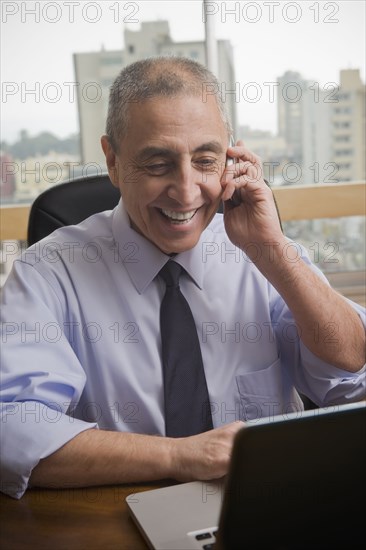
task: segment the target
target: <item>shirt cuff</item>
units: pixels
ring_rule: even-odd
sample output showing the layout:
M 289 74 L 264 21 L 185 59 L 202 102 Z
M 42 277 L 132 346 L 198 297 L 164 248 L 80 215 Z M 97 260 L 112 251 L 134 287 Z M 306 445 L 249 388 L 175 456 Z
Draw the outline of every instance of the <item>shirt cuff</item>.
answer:
M 39 402 L 31 401 L 24 402 L 12 402 L 1 405 L 1 446 L 2 452 L 0 474 L 1 482 L 0 491 L 18 500 L 22 497 L 28 486 L 30 476 L 33 469 L 40 460 L 52 454 L 80 433 L 88 429 L 98 428 L 98 424 L 85 422 L 64 414 Z

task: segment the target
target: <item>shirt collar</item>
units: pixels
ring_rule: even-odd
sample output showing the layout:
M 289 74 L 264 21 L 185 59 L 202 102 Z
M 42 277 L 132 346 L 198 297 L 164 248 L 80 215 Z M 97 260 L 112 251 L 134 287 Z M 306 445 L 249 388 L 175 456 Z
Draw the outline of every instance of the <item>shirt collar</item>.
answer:
M 116 247 L 120 258 L 131 280 L 139 294 L 142 294 L 170 258 L 170 257 L 161 251 L 151 242 L 143 236 L 136 232 L 130 225 L 130 219 L 123 205 L 122 198 L 113 213 L 112 226 L 112 231 Z M 202 244 L 205 240 L 206 229 L 200 237 L 199 241 L 195 247 L 174 256 L 174 260 L 182 266 L 201 290 L 203 287 L 203 277 Z

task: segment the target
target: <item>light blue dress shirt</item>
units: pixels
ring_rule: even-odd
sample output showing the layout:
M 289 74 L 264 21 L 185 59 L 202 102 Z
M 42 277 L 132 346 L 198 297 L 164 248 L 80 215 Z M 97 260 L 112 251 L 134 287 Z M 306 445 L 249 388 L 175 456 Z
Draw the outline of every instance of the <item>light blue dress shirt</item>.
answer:
M 157 273 L 169 258 L 130 227 L 128 217 L 121 202 L 115 209 L 92 216 L 79 225 L 62 228 L 26 251 L 14 267 L 2 291 L 3 302 L 1 399 L 2 405 L 1 436 L 1 491 L 19 499 L 26 489 L 30 473 L 39 460 L 50 455 L 82 431 L 92 428 L 165 435 L 159 309 L 166 286 Z M 284 301 L 241 250 L 234 247 L 225 233 L 222 217 L 219 213 L 204 232 L 195 248 L 174 257 L 187 271 L 181 278 L 182 291 L 190 303 L 199 336 L 210 398 L 214 428 L 238 419 L 254 422 L 261 418 L 303 410 L 300 391 L 321 406 L 357 401 L 365 396 L 365 368 L 354 374 L 334 368 L 315 357 L 300 341 L 293 318 Z M 289 241 L 288 257 L 296 261 L 311 262 L 302 248 Z M 365 308 L 352 304 L 365 323 Z

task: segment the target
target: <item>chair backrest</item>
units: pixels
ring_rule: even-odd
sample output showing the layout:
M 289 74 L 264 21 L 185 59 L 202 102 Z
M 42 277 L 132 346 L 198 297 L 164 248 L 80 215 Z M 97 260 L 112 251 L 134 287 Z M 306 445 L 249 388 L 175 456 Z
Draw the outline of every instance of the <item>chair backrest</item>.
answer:
M 79 223 L 94 213 L 112 209 L 117 205 L 120 197 L 120 191 L 113 186 L 107 173 L 78 178 L 60 183 L 44 191 L 36 198 L 31 207 L 28 225 L 28 247 L 61 227 Z

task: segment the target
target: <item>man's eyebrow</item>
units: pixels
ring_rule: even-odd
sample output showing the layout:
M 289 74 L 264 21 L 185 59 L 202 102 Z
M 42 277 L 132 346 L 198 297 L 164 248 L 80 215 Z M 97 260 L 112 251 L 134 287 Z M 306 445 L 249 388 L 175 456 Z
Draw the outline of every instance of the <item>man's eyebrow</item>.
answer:
M 145 160 L 154 157 L 158 156 L 169 157 L 175 157 L 179 154 L 174 150 L 162 147 L 152 146 L 147 146 L 138 153 L 136 161 L 140 161 Z M 193 150 L 193 153 L 198 153 L 206 151 L 210 151 L 217 154 L 220 154 L 224 152 L 221 143 L 214 140 L 209 142 L 201 144 Z
M 161 147 L 152 146 L 148 146 L 143 149 L 138 153 L 136 161 L 137 160 L 146 160 L 146 159 L 158 156 L 176 156 L 176 153 L 170 149 L 165 148 Z
M 222 146 L 222 144 L 218 141 L 214 140 L 203 144 L 197 147 L 193 152 L 200 152 L 209 151 L 213 152 L 217 154 L 220 154 L 224 152 Z

